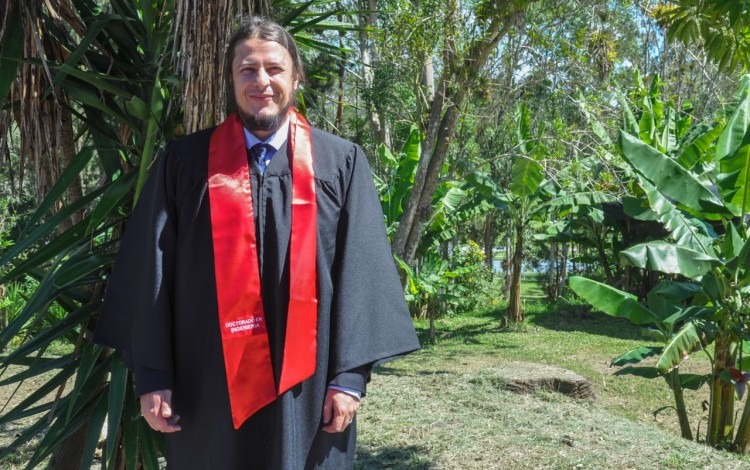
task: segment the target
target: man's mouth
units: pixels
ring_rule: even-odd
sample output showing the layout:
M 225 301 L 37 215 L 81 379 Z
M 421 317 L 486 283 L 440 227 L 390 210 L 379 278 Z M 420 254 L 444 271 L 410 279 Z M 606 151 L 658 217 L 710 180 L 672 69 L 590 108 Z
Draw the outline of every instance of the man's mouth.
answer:
M 252 94 L 254 95 L 249 95 L 249 98 L 253 100 L 262 100 L 266 101 L 271 100 L 273 99 L 273 95 L 269 94 L 262 94 L 258 95 L 256 94 Z

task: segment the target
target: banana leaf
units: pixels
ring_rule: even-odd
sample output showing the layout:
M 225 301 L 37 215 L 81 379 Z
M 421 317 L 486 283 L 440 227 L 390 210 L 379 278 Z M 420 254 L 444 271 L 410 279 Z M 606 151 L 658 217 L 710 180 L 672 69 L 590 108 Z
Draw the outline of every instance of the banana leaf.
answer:
M 721 160 L 734 154 L 743 144 L 750 125 L 750 85 L 750 75 L 745 75 L 742 79 L 739 96 L 737 96 L 739 103 L 730 117 L 716 145 L 716 159 Z
M 638 302 L 636 296 L 619 290 L 602 283 L 578 276 L 572 276 L 569 280 L 569 286 L 574 292 L 588 302 L 597 309 L 611 316 L 625 318 L 638 325 L 647 324 L 660 324 L 660 319 L 653 312 Z
M 644 179 L 640 179 L 641 187 L 646 195 L 650 207 L 656 215 L 656 219 L 663 224 L 665 229 L 670 233 L 670 237 L 676 244 L 687 247 L 700 252 L 706 252 L 711 245 L 716 235 L 712 228 L 704 221 L 691 216 L 685 212 L 680 210 L 658 191 L 654 186 Z
M 656 187 L 658 191 L 693 210 L 704 213 L 729 215 L 730 213 L 724 206 L 723 202 L 698 180 L 694 175 L 667 156 L 640 140 L 626 133 L 621 131 L 620 136 L 620 145 L 624 159 L 644 178 Z
M 638 363 L 650 357 L 660 354 L 663 348 L 659 347 L 652 347 L 642 346 L 625 353 L 612 360 L 612 365 L 619 366 L 631 363 Z
M 655 242 L 649 242 L 633 246 L 619 253 L 620 259 L 624 262 L 639 268 L 648 269 L 670 274 L 679 274 L 691 279 L 697 279 L 709 272 L 713 266 L 721 264 L 719 260 L 709 255 L 670 243 L 659 241 Z
M 694 322 L 688 322 L 679 330 L 665 346 L 661 356 L 657 362 L 656 367 L 660 372 L 665 374 L 677 366 L 692 353 L 702 349 L 702 333 L 698 328 Z
M 513 165 L 511 173 L 511 178 L 510 189 L 513 195 L 520 198 L 524 198 L 532 195 L 538 190 L 544 178 L 544 170 L 540 163 L 526 156 L 517 156 Z

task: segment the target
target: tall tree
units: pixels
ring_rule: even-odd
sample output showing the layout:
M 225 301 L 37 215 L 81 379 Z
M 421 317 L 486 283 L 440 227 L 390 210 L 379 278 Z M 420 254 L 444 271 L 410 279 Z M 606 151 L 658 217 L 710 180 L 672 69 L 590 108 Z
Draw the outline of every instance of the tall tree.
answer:
M 480 72 L 499 43 L 523 17 L 530 2 L 520 1 L 483 2 L 478 4 L 476 10 L 466 17 L 455 0 L 447 0 L 444 11 L 445 43 L 441 59 L 441 74 L 430 106 L 422 153 L 415 177 L 414 187 L 392 243 L 394 253 L 408 263 L 413 263 L 424 222 L 430 218 L 432 198 L 438 183 L 440 172 L 448 154 L 450 143 L 454 136 L 460 111 L 471 90 L 481 76 Z

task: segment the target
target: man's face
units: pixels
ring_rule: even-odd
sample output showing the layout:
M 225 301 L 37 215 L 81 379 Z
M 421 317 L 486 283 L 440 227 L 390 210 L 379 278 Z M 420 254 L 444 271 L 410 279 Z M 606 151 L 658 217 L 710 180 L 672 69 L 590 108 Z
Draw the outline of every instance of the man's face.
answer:
M 260 139 L 265 139 L 278 129 L 286 117 L 298 85 L 298 77 L 293 68 L 293 61 L 288 51 L 277 42 L 254 39 L 248 39 L 238 43 L 235 47 L 235 53 L 232 65 L 232 82 L 239 113 L 245 126 Z

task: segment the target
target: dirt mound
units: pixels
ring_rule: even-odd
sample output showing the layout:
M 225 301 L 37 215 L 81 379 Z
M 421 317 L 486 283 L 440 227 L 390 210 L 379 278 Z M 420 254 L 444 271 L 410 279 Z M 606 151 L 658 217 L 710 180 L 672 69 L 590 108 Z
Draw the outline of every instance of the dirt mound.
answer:
M 529 394 L 539 391 L 544 391 L 560 393 L 578 399 L 597 399 L 592 383 L 587 379 L 567 369 L 538 363 L 516 362 L 509 362 L 500 367 L 494 367 L 483 370 L 472 382 L 477 381 L 489 382 L 500 388 L 513 392 L 523 394 Z

